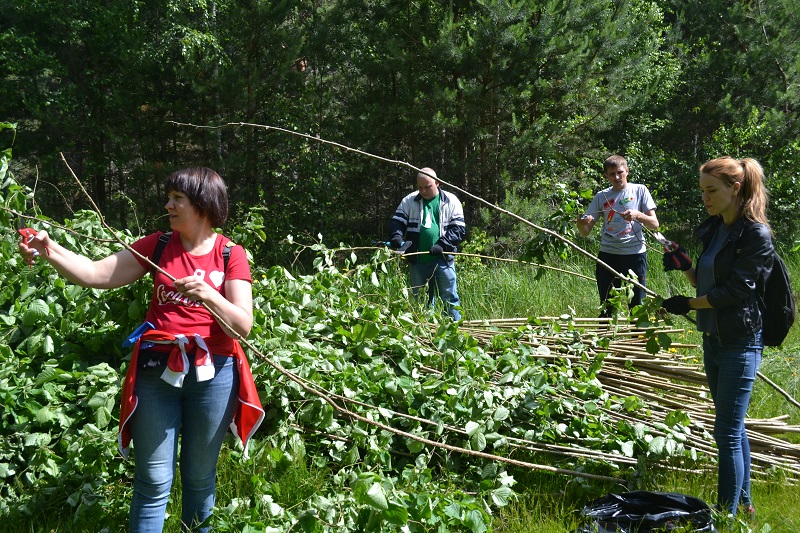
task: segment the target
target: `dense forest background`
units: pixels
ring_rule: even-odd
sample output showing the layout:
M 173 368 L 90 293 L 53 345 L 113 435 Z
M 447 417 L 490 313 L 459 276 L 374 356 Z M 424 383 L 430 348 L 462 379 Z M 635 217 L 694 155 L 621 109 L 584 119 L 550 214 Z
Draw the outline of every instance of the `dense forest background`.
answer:
M 57 221 L 88 205 L 60 157 L 61 153 L 88 188 L 110 224 L 138 232 L 165 228 L 163 177 L 177 168 L 199 164 L 217 169 L 229 184 L 235 218 L 256 213 L 264 219 L 266 239 L 256 256 L 269 262 L 282 260 L 281 238 L 290 235 L 363 245 L 385 237 L 385 226 L 400 198 L 412 189 L 413 170 L 297 136 L 251 125 L 267 125 L 314 136 L 418 167 L 432 166 L 444 181 L 537 222 L 555 225 L 578 191 L 595 191 L 602 185 L 601 162 L 611 152 L 628 157 L 632 180 L 647 184 L 656 197 L 661 221 L 670 231 L 685 231 L 704 216 L 696 186 L 698 164 L 720 155 L 757 158 L 764 165 L 772 198 L 770 215 L 782 246 L 792 246 L 799 239 L 796 207 L 800 201 L 800 14 L 793 0 L 460 0 L 436 1 L 342 0 L 166 0 L 0 0 L 0 120 L 16 123 L 12 171 L 18 180 L 36 189 L 36 207 Z M 521 251 L 531 235 L 464 197 L 469 228 L 499 255 Z

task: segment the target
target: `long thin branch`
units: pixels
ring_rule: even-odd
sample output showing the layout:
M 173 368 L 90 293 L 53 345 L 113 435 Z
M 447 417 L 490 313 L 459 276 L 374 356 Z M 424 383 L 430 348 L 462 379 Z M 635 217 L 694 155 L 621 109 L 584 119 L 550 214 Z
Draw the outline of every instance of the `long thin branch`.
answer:
M 576 272 L 552 266 L 515 259 L 505 258 L 460 252 L 442 252 L 445 255 L 472 257 L 495 261 L 514 262 L 524 265 L 534 266 L 534 267 L 551 270 L 572 275 L 578 277 L 586 279 L 586 280 L 595 281 L 595 278 Z
M 800 402 L 793 398 L 790 394 L 768 378 L 764 374 L 757 370 L 757 376 L 763 380 L 774 389 L 786 398 L 790 403 L 796 407 L 800 408 Z
M 468 449 L 424 438 L 392 427 L 363 416 L 341 406 L 330 397 L 330 392 L 318 387 L 313 387 L 306 383 L 302 378 L 287 370 L 262 353 L 251 343 L 237 332 L 218 315 L 205 304 L 201 302 L 204 308 L 226 329 L 234 334 L 237 340 L 281 374 L 297 384 L 305 391 L 320 398 L 341 414 L 353 419 L 392 433 L 436 448 L 530 469 L 617 483 L 621 481 L 616 478 L 559 468 L 546 465 L 541 465 Z M 101 223 L 114 237 L 124 247 L 173 280 L 176 279 L 160 268 L 147 258 L 138 253 L 127 243 L 118 236 L 115 230 L 108 225 L 96 204 L 67 162 L 62 153 L 61 158 L 98 215 Z
M 664 298 L 639 282 L 634 277 L 621 274 L 600 259 L 563 236 L 547 228 L 538 225 L 514 213 L 500 207 L 436 176 L 430 176 L 449 187 L 487 206 L 531 227 L 556 238 L 597 263 L 618 278 L 623 279 L 643 290 L 647 295 Z M 304 138 L 312 141 L 337 147 L 342 150 L 359 154 L 381 161 L 413 170 L 422 174 L 422 170 L 404 161 L 387 158 L 331 141 L 322 138 L 278 127 L 244 122 L 231 122 L 216 126 L 205 126 L 173 121 L 167 121 L 175 125 L 193 127 L 199 129 L 218 129 L 235 126 L 243 126 L 276 131 Z M 762 374 L 761 377 L 768 383 L 794 403 L 795 400 Z
M 107 243 L 118 242 L 116 239 L 108 239 L 86 235 L 76 231 L 75 230 L 54 222 L 51 220 L 40 218 L 34 215 L 28 215 L 6 207 L 4 206 L 0 206 L 0 210 L 4 211 L 21 219 L 28 220 L 33 220 L 46 225 L 60 229 L 79 237 L 97 242 Z
M 659 295 L 633 278 L 620 273 L 594 255 L 563 236 L 547 228 L 538 225 L 514 213 L 504 209 L 490 202 L 438 177 L 430 176 L 445 185 L 468 197 L 473 199 L 522 223 L 558 239 L 595 262 L 617 277 L 628 281 L 649 295 L 660 297 Z M 178 126 L 186 126 L 201 129 L 218 129 L 235 126 L 243 126 L 277 131 L 297 136 L 316 142 L 329 145 L 391 164 L 407 168 L 423 174 L 422 170 L 406 162 L 387 158 L 318 137 L 278 127 L 242 122 L 235 122 L 214 126 L 204 126 L 173 121 L 167 121 Z
M 595 281 L 595 278 L 585 275 L 581 273 L 547 265 L 515 259 L 461 252 L 443 252 L 443 255 L 447 255 L 469 257 L 473 257 L 492 261 L 511 262 L 520 264 L 559 272 L 586 279 L 586 280 Z M 340 248 L 331 251 L 337 252 L 361 250 L 371 250 L 384 249 L 379 246 L 377 247 L 368 247 Z M 416 253 L 400 254 L 396 256 L 401 258 L 405 255 L 409 256 L 426 254 L 429 252 L 414 252 Z

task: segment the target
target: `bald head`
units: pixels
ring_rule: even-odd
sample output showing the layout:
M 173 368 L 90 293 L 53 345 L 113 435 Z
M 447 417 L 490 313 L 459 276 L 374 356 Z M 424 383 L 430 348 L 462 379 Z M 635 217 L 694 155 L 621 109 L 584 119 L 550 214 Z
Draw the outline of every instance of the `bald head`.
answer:
M 418 180 L 421 177 L 429 177 L 435 180 L 437 179 L 437 175 L 435 171 L 429 167 L 425 167 L 420 170 L 417 176 Z
M 420 194 L 425 200 L 430 200 L 436 197 L 439 192 L 439 182 L 437 179 L 436 173 L 430 168 L 422 168 L 417 175 L 417 187 Z

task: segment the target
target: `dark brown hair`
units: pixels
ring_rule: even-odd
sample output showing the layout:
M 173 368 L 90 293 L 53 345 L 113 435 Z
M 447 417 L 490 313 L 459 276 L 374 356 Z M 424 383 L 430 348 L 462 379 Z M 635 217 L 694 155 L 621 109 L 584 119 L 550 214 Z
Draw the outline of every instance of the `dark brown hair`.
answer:
M 210 220 L 212 227 L 221 227 L 226 222 L 228 214 L 228 198 L 226 185 L 222 178 L 213 170 L 203 167 L 191 167 L 176 171 L 169 176 L 166 181 L 166 190 L 170 192 L 175 191 L 186 195 L 192 205 L 201 216 L 205 216 Z

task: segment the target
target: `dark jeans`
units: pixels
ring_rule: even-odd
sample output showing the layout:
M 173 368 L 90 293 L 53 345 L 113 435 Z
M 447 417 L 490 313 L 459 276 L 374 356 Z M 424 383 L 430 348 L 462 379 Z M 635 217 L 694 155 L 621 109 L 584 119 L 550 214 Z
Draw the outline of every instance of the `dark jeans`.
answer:
M 757 372 L 761 363 L 763 346 L 760 330 L 754 337 L 745 336 L 725 343 L 716 335 L 703 335 L 704 364 L 709 387 L 715 406 L 714 436 L 719 453 L 718 496 L 719 505 L 735 515 L 739 501 L 744 505 L 751 505 L 750 480 L 750 446 L 745 430 L 744 422 Z
M 623 275 L 627 275 L 630 269 L 634 272 L 640 284 L 646 285 L 647 259 L 646 253 L 626 255 L 616 255 L 601 251 L 597 257 L 616 271 Z M 613 315 L 611 306 L 607 302 L 612 287 L 620 288 L 621 280 L 599 264 L 596 264 L 596 280 L 602 308 L 600 317 L 609 317 Z M 631 308 L 642 303 L 645 293 L 641 288 L 633 287 L 633 297 L 629 304 Z

